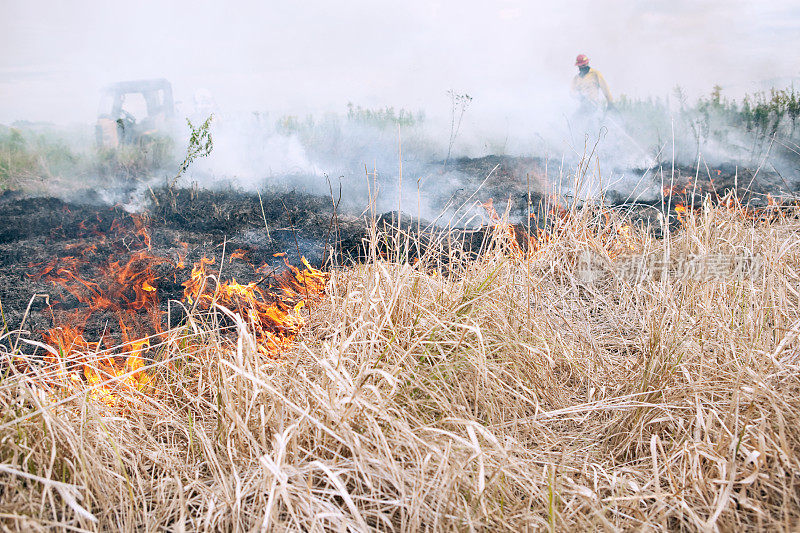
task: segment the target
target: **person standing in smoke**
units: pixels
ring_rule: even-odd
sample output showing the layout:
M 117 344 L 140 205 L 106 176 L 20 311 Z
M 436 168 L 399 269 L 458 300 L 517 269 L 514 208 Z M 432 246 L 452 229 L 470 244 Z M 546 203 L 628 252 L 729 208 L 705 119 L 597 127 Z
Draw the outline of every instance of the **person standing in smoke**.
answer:
M 570 132 L 576 150 L 594 153 L 596 158 L 601 149 L 606 147 L 598 147 L 595 143 L 607 137 L 608 133 L 608 123 L 612 122 L 606 113 L 614 110 L 613 98 L 609 88 L 602 74 L 589 66 L 589 58 L 585 55 L 581 54 L 577 56 L 575 64 L 578 68 L 578 72 L 572 80 L 571 88 L 572 94 L 578 101 L 578 107 L 569 122 Z M 581 183 L 574 193 L 579 197 L 588 198 L 600 193 L 599 186 L 591 176 L 587 176 L 585 183 Z
M 605 98 L 606 110 L 614 110 L 613 99 L 608 86 L 602 74 L 589 66 L 589 58 L 585 55 L 581 54 L 577 56 L 575 64 L 578 68 L 578 72 L 572 80 L 572 92 L 580 101 L 580 106 L 579 113 L 594 113 L 602 109 L 602 99 Z

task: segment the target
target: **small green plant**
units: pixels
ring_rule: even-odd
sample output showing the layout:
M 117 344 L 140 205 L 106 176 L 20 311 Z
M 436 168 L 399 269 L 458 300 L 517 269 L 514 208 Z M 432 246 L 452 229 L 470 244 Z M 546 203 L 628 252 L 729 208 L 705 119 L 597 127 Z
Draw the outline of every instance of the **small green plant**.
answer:
M 286 135 L 303 133 L 313 129 L 315 125 L 315 121 L 313 116 L 309 115 L 302 121 L 296 115 L 284 115 L 277 120 L 275 126 L 277 132 Z
M 659 99 L 631 99 L 624 96 L 620 97 L 617 107 L 623 119 L 628 133 L 650 145 L 655 153 L 661 153 L 671 139 L 676 143 L 676 151 L 684 156 L 693 155 L 695 159 L 711 144 L 727 149 L 732 154 L 758 161 L 770 150 L 774 139 L 776 146 L 787 146 L 784 155 L 793 159 L 797 154 L 793 147 L 798 144 L 797 123 L 800 118 L 800 93 L 792 87 L 746 94 L 738 101 L 724 96 L 722 87 L 716 84 L 707 96 L 703 96 L 692 103 L 681 87 L 677 87 L 671 92 L 678 109 Z
M 94 153 L 93 162 L 97 175 L 124 180 L 138 179 L 143 176 L 151 174 L 153 170 L 166 168 L 174 164 L 174 141 L 171 137 L 162 135 L 149 135 L 142 137 L 132 144 L 122 144 L 114 148 L 98 148 Z
M 37 167 L 37 159 L 29 150 L 26 142 L 19 130 L 12 128 L 0 137 L 0 190 L 10 187 L 24 174 Z
M 0 190 L 8 188 L 18 189 L 62 175 L 79 175 L 85 162 L 82 156 L 74 151 L 72 146 L 63 138 L 51 132 L 43 133 L 20 126 L 0 129 Z
M 176 174 L 169 186 L 171 190 L 195 159 L 207 157 L 213 150 L 213 141 L 210 130 L 211 122 L 213 118 L 213 113 L 200 125 L 196 127 L 192 124 L 191 120 L 187 118 L 187 123 L 191 133 L 185 158 L 180 165 Z
M 424 112 L 420 111 L 414 113 L 402 108 L 397 113 L 392 106 L 372 109 L 354 105 L 353 103 L 347 103 L 348 108 L 347 119 L 352 122 L 371 125 L 381 129 L 398 126 L 413 126 L 420 125 L 424 120 Z

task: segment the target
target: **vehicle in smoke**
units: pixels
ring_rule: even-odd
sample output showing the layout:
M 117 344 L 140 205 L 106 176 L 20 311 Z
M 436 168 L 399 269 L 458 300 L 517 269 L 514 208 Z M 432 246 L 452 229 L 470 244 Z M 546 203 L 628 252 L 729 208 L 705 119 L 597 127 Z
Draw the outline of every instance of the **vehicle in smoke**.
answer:
M 171 83 L 165 79 L 152 79 L 118 82 L 105 88 L 95 129 L 97 148 L 115 149 L 122 145 L 145 144 L 160 136 L 168 136 L 174 127 L 175 109 Z

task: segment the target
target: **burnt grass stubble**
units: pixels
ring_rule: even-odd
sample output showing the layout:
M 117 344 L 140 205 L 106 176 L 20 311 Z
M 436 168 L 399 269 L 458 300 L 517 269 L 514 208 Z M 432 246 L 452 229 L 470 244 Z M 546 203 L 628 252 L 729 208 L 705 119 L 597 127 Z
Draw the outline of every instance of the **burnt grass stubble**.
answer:
M 8 190 L 0 195 L 0 298 L 5 332 L 21 328 L 37 337 L 69 316 L 68 312 L 86 307 L 64 287 L 36 276 L 50 261 L 82 255 L 86 260 L 76 274 L 87 280 L 105 279 L 99 273 L 112 262 L 126 263 L 135 253 L 146 249 L 148 254 L 168 260 L 152 265 L 164 328 L 181 323 L 180 306 L 170 306 L 169 301 L 180 301 L 192 266 L 204 256 L 215 260 L 208 272 L 218 275 L 224 252 L 221 277 L 243 283 L 264 280 L 265 274 L 285 269 L 285 263 L 300 266 L 303 255 L 315 267 L 327 269 L 364 260 L 369 252 L 363 247 L 371 223 L 363 216 L 338 210 L 331 198 L 293 191 L 266 191 L 258 194 L 233 190 L 163 189 L 151 190 L 149 207 L 139 215 L 140 226 L 121 206 L 29 196 Z M 530 208 L 538 222 L 514 224 L 518 241 L 525 248 L 527 231 L 534 235 L 547 230 L 544 213 L 553 207 L 541 193 L 542 159 L 490 156 L 478 159 L 456 159 L 451 165 L 466 175 L 464 187 L 455 193 L 468 196 L 483 182 L 479 201 L 494 199 L 496 210 L 502 214 L 508 200 L 512 216 L 522 219 Z M 698 206 L 706 193 L 721 197 L 733 189 L 742 202 L 762 205 L 767 193 L 780 194 L 789 186 L 775 175 L 727 166 L 703 172 L 679 166 L 674 174 L 673 187 L 694 190 Z M 409 246 L 403 257 L 411 260 L 426 247 L 446 240 L 473 257 L 479 254 L 492 234 L 491 225 L 471 230 L 430 227 L 427 221 L 390 211 L 377 218 L 376 229 L 387 231 L 399 227 L 423 247 Z M 605 206 L 624 210 L 634 223 L 657 229 L 656 218 L 667 209 L 660 200 L 634 202 L 613 192 L 605 197 Z M 82 327 L 87 341 L 120 337 L 115 314 L 103 310 L 92 313 Z M 143 223 L 150 238 L 150 248 L 134 233 Z M 245 252 L 242 259 L 230 260 L 235 251 Z M 437 263 L 446 270 L 447 256 Z M 376 252 L 385 256 L 388 248 Z M 182 260 L 185 268 L 175 266 Z M 659 179 L 655 169 L 652 179 Z

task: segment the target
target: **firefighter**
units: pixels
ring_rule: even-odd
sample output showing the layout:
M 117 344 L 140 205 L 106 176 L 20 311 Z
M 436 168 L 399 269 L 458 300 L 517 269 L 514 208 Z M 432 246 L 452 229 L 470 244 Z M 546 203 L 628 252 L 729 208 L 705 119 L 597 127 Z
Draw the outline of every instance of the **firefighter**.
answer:
M 581 54 L 577 56 L 575 64 L 579 70 L 572 82 L 572 92 L 580 101 L 580 107 L 579 112 L 584 113 L 594 113 L 602 109 L 602 100 L 605 99 L 606 110 L 610 111 L 614 110 L 613 99 L 607 83 L 601 73 L 589 66 L 589 58 L 585 55 Z

